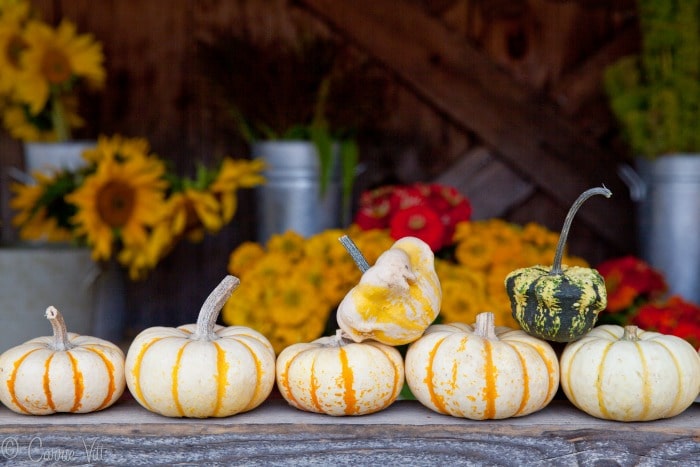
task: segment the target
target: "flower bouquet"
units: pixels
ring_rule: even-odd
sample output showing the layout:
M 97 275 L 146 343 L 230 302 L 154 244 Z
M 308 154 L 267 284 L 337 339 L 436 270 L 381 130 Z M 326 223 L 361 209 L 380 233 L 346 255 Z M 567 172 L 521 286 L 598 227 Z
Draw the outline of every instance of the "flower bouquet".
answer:
M 700 306 L 690 302 L 677 295 L 666 296 L 668 287 L 664 276 L 640 259 L 632 255 L 608 260 L 600 264 L 597 269 L 605 279 L 608 296 L 608 306 L 599 316 L 599 324 L 635 325 L 645 330 L 674 335 L 687 340 L 696 348 L 700 348 Z
M 262 163 L 255 161 L 224 159 L 216 169 L 200 166 L 194 178 L 181 177 L 168 170 L 164 161 L 150 151 L 146 139 L 102 136 L 94 148 L 86 150 L 81 154 L 86 163 L 84 167 L 73 170 L 64 169 L 48 174 L 35 173 L 36 183 L 28 184 L 15 183 L 10 187 L 14 195 L 9 205 L 17 212 L 12 221 L 23 240 L 69 241 L 89 246 L 94 261 L 104 261 L 114 258 L 127 268 L 132 279 L 141 278 L 159 262 L 183 238 L 199 242 L 206 233 L 216 233 L 233 218 L 237 207 L 237 190 L 263 184 Z
M 105 82 L 104 57 L 101 44 L 88 34 L 77 34 L 76 25 L 65 19 L 55 28 L 34 16 L 29 2 L 24 0 L 6 0 L 0 3 L 0 109 L 3 115 L 3 124 L 12 137 L 25 141 L 65 141 L 71 139 L 71 131 L 85 124 L 78 114 L 80 93 L 85 90 L 96 90 L 103 87 Z

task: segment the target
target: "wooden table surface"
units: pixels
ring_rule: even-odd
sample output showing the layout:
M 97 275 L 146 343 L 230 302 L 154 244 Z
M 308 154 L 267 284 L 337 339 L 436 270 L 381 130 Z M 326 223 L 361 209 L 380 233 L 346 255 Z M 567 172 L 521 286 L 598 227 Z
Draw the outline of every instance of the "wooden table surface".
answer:
M 251 412 L 220 419 L 173 419 L 150 413 L 128 397 L 104 411 L 90 414 L 56 414 L 49 416 L 20 416 L 0 406 L 0 462 L 15 465 L 34 465 L 38 462 L 59 465 L 348 465 L 446 466 L 451 465 L 585 465 L 657 465 L 700 466 L 700 404 L 696 403 L 677 417 L 652 422 L 628 423 L 599 420 L 582 413 L 564 400 L 557 400 L 541 411 L 524 417 L 492 421 L 474 421 L 436 414 L 415 401 L 399 401 L 380 413 L 356 417 L 336 417 L 302 412 L 290 407 L 281 399 L 271 399 Z

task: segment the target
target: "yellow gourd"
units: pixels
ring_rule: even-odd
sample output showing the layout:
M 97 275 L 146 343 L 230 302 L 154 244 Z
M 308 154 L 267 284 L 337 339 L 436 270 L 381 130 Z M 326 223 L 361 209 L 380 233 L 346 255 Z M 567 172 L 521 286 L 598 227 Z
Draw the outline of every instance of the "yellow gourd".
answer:
M 7 350 L 0 357 L 0 401 L 13 411 L 24 414 L 45 415 L 60 412 L 82 413 L 93 412 L 109 407 L 121 396 L 125 388 L 124 371 L 124 354 L 115 344 L 102 339 L 67 332 L 63 317 L 57 309 L 50 305 L 46 311 L 46 316 L 53 328 L 53 336 L 39 337 Z
M 341 302 L 337 311 L 337 319 L 338 325 L 345 335 L 356 342 L 373 340 L 392 346 L 407 344 L 418 339 L 439 314 L 442 297 L 441 287 L 434 265 L 434 254 L 426 243 L 416 237 L 404 237 L 393 244 L 391 248 L 380 255 L 375 264 L 364 272 L 358 285 L 351 289 Z
M 604 419 L 622 421 L 646 421 L 672 417 L 682 412 L 691 405 L 700 392 L 700 356 L 688 342 L 678 337 L 640 330 L 635 326 L 602 325 L 594 328 L 581 339 L 567 344 L 560 358 L 561 386 L 568 399 L 577 407 L 590 415 Z
M 559 381 L 559 368 L 556 354 L 548 343 L 529 335 L 523 331 L 502 327 L 494 327 L 494 313 L 481 313 L 477 317 L 475 326 L 457 323 L 430 326 L 423 337 L 411 344 L 407 352 L 405 362 L 406 381 L 413 394 L 425 406 L 437 412 L 476 420 L 497 419 L 527 415 L 543 408 L 552 400 L 557 390 Z
M 240 283 L 236 277 L 228 275 L 210 295 L 203 305 L 196 324 L 183 325 L 177 328 L 157 327 L 146 329 L 135 338 L 128 351 L 126 361 L 126 378 L 129 389 L 136 400 L 144 407 L 153 412 L 172 417 L 224 417 L 253 409 L 259 405 L 269 396 L 275 382 L 275 354 L 270 342 L 261 334 L 249 328 L 240 326 L 223 327 L 215 324 L 220 309 Z
M 376 342 L 355 343 L 342 337 L 339 331 L 335 336 L 323 337 L 308 343 L 301 343 L 292 345 L 283 350 L 278 357 L 276 368 L 278 389 L 286 401 L 298 409 L 331 415 L 363 415 L 379 411 L 391 405 L 397 398 L 402 388 L 404 380 L 404 370 L 401 355 L 395 348 Z

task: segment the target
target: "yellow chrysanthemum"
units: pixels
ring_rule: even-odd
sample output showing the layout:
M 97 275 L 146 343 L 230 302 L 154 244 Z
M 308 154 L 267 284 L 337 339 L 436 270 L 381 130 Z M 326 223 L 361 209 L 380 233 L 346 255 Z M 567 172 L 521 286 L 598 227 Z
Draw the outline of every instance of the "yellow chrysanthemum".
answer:
M 239 277 L 242 279 L 246 276 L 248 272 L 259 259 L 265 255 L 265 251 L 259 243 L 249 241 L 243 243 L 231 253 L 227 268 L 230 273 Z
M 295 262 L 301 259 L 304 254 L 304 238 L 296 232 L 290 230 L 281 234 L 273 234 L 268 241 L 266 246 L 268 252 L 272 254 L 277 253 L 286 257 L 290 261 Z
M 156 164 L 148 164 L 138 159 L 135 159 L 121 163 L 108 159 L 99 164 L 94 174 L 86 178 L 84 184 L 75 192 L 67 197 L 68 201 L 76 205 L 78 211 L 73 219 L 76 224 L 77 234 L 85 235 L 92 250 L 93 259 L 106 260 L 112 255 L 114 241 L 119 239 L 127 248 L 145 244 L 148 237 L 147 228 L 154 225 L 163 215 L 164 208 L 163 191 L 165 184 L 162 178 L 163 173 Z
M 17 98 L 28 104 L 32 114 L 37 114 L 45 107 L 52 89 L 65 88 L 75 79 L 83 79 L 91 86 L 97 88 L 102 87 L 105 81 L 104 58 L 101 45 L 88 34 L 77 35 L 75 24 L 64 20 L 55 30 L 40 21 L 29 21 L 25 31 L 25 39 L 27 46 L 21 56 L 21 79 L 17 82 L 16 91 Z

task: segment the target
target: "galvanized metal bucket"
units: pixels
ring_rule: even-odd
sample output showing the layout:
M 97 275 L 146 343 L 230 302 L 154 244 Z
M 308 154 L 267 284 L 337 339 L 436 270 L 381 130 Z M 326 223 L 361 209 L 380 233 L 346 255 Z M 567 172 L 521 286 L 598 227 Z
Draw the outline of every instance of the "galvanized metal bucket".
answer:
M 654 160 L 638 159 L 637 168 L 643 187 L 638 205 L 638 238 L 641 258 L 664 274 L 669 285 L 670 291 L 700 305 L 700 154 L 678 154 L 662 156 Z
M 316 147 L 309 141 L 267 141 L 252 144 L 252 157 L 265 160 L 267 167 L 264 174 L 267 180 L 265 184 L 257 188 L 257 202 L 258 242 L 265 243 L 273 234 L 282 233 L 292 229 L 306 238 L 327 229 L 340 227 L 342 219 L 342 195 L 339 153 L 334 153 L 330 179 L 324 192 L 321 194 L 320 171 L 320 160 Z

